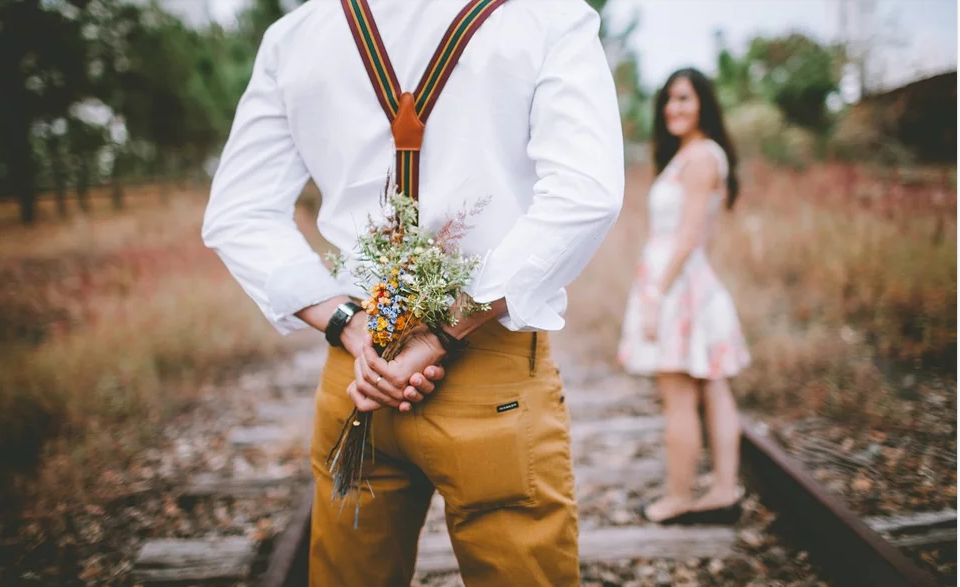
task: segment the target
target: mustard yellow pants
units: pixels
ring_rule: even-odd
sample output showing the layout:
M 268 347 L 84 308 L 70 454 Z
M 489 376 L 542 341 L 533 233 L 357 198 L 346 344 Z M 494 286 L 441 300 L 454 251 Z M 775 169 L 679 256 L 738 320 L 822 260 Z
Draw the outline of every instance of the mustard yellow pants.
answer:
M 408 587 L 414 574 L 419 535 L 434 491 L 439 491 L 445 502 L 446 522 L 463 581 L 467 587 L 573 587 L 579 585 L 577 514 L 570 452 L 569 419 L 558 371 L 551 357 L 546 334 L 510 332 L 494 321 L 469 336 L 470 349 L 448 368 L 447 376 L 432 395 L 407 414 L 388 407 L 375 412 L 373 422 L 376 459 L 366 458 L 362 475 L 371 486 L 360 493 L 359 525 L 355 528 L 354 503 L 351 499 L 344 506 L 331 500 L 333 482 L 324 462 L 354 404 L 344 392 L 354 378 L 353 357 L 341 349 L 331 349 L 317 395 L 311 458 L 316 483 L 310 551 L 310 583 L 312 587 Z

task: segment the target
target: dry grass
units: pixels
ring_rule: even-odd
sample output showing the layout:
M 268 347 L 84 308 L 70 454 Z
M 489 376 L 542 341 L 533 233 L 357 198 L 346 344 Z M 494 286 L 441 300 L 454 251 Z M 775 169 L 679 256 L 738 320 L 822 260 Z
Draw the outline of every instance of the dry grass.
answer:
M 951 174 L 944 174 L 945 181 L 886 187 L 881 178 L 861 170 L 835 165 L 817 165 L 802 173 L 775 169 L 754 161 L 743 170 L 744 191 L 736 212 L 725 215 L 710 254 L 737 302 L 755 364 L 737 380 L 744 404 L 785 415 L 827 414 L 845 420 L 895 427 L 911 425 L 903 410 L 910 399 L 900 385 L 905 376 L 954 378 L 956 366 L 957 281 L 956 193 Z M 593 262 L 571 287 L 568 326 L 560 335 L 567 343 L 576 341 L 585 362 L 614 365 L 622 313 L 645 230 L 645 195 L 653 176 L 648 166 L 629 169 L 626 203 L 620 219 Z
M 0 277 L 6 285 L 0 293 L 0 451 L 5 455 L 0 474 L 18 493 L 33 494 L 37 508 L 45 501 L 94 490 L 101 472 L 126 463 L 139 449 L 156 442 L 156 433 L 171 415 L 195 403 L 207 382 L 230 373 L 252 361 L 265 359 L 304 343 L 308 335 L 283 339 L 274 331 L 212 253 L 204 248 L 199 235 L 206 192 L 183 193 L 160 206 L 155 198 L 131 196 L 129 210 L 117 215 L 103 206 L 92 215 L 63 222 L 46 220 L 33 228 L 4 226 L 4 245 L 0 253 Z M 300 223 L 309 234 L 310 215 L 301 210 Z

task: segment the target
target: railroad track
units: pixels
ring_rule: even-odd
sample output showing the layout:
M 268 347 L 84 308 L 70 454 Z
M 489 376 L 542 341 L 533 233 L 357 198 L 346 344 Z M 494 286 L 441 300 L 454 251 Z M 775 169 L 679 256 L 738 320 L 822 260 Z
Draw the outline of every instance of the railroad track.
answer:
M 659 444 L 663 425 L 652 392 L 637 393 L 637 381 L 615 376 L 598 376 L 567 383 L 567 402 L 571 415 L 572 450 L 581 516 L 581 560 L 587 569 L 602 569 L 631 560 L 708 560 L 718 569 L 744 545 L 738 528 L 712 526 L 664 527 L 643 523 L 634 511 L 639 503 L 654 496 L 663 477 Z M 860 519 L 824 490 L 800 465 L 764 434 L 762 426 L 747 420 L 741 450 L 748 490 L 777 515 L 777 537 L 796 550 L 807 551 L 830 585 L 897 586 L 932 586 L 937 584 L 897 549 L 928 541 L 956 542 L 956 511 L 935 512 L 892 518 Z M 281 532 L 266 545 L 248 537 L 207 537 L 203 539 L 154 541 L 144 544 L 134 568 L 134 578 L 145 583 L 228 581 L 272 587 L 306 586 L 307 552 L 313 485 L 302 478 L 299 502 L 292 502 Z M 435 496 L 421 539 L 416 580 L 425 587 L 459 585 L 456 562 L 444 525 L 442 500 Z M 301 394 L 256 408 L 258 422 L 231 434 L 231 442 L 241 448 L 278 442 L 285 434 L 275 423 L 286 422 L 286 429 L 309 430 L 310 390 L 304 386 Z M 197 498 L 253 499 L 276 484 L 294 482 L 289 479 L 235 481 L 208 477 L 196 479 L 185 492 Z M 650 564 L 651 574 L 623 581 L 623 585 L 670 585 L 674 579 Z M 619 585 L 616 572 L 605 570 L 606 578 L 595 585 Z
M 812 478 L 800 463 L 764 434 L 763 427 L 747 420 L 741 444 L 741 456 L 752 486 L 762 495 L 766 505 L 778 513 L 783 519 L 781 526 L 797 543 L 808 549 L 837 585 L 908 587 L 934 587 L 937 582 L 899 551 L 898 546 L 921 545 L 925 539 L 931 544 L 937 541 L 956 542 L 956 510 L 894 517 L 860 518 Z M 893 536 L 914 530 L 913 536 Z M 952 530 L 943 531 L 939 527 L 948 524 Z

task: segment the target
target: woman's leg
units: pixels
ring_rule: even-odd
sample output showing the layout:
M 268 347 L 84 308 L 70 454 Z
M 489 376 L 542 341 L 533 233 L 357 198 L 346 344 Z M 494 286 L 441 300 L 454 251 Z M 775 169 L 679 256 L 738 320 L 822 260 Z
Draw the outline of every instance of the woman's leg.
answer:
M 695 379 L 683 374 L 659 374 L 657 380 L 662 400 L 665 424 L 666 472 L 667 479 L 664 495 L 646 508 L 646 517 L 656 522 L 690 510 L 693 506 L 693 488 L 697 466 L 702 448 L 701 427 L 697 409 L 698 405 L 698 385 Z
M 713 464 L 713 487 L 696 502 L 695 509 L 702 510 L 726 506 L 736 502 L 740 495 L 738 480 L 740 429 L 739 415 L 733 395 L 727 379 L 706 381 L 704 387 L 705 418 L 710 440 L 710 447 Z

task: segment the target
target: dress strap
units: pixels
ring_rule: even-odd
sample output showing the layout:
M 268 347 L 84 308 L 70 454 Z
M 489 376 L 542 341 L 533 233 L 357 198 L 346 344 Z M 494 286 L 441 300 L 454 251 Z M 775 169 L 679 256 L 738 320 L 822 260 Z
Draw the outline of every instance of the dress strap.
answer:
M 729 166 L 726 154 L 722 147 L 717 143 L 711 139 L 703 139 L 702 142 L 715 158 L 718 164 L 718 172 L 722 181 L 726 181 L 729 171 Z M 675 175 L 681 170 L 689 157 L 688 146 L 678 152 L 668 164 L 663 173 L 670 176 Z
M 706 139 L 705 142 L 707 147 L 716 158 L 718 163 L 719 171 L 722 180 L 726 181 L 729 171 L 729 162 L 726 153 L 720 145 L 711 139 Z

